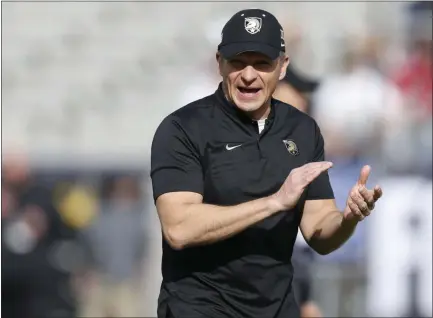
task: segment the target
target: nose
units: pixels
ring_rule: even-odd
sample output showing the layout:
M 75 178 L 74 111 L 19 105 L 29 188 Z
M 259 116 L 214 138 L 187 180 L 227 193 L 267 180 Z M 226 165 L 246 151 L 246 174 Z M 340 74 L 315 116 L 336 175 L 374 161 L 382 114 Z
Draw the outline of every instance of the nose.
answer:
M 257 77 L 257 73 L 255 69 L 250 65 L 249 65 L 245 67 L 242 72 L 241 75 L 242 80 L 247 84 L 249 84 L 253 82 Z

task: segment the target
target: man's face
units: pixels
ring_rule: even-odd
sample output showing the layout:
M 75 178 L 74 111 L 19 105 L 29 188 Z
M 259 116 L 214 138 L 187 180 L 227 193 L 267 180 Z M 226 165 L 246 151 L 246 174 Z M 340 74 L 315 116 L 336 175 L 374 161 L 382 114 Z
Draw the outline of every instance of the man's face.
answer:
M 258 110 L 269 101 L 276 88 L 279 81 L 284 78 L 287 66 L 289 61 L 286 56 L 272 60 L 262 54 L 253 52 L 247 52 L 236 56 L 230 60 L 226 60 L 217 53 L 217 58 L 219 65 L 219 70 L 220 74 L 223 78 L 223 85 L 228 99 L 244 112 L 254 112 Z

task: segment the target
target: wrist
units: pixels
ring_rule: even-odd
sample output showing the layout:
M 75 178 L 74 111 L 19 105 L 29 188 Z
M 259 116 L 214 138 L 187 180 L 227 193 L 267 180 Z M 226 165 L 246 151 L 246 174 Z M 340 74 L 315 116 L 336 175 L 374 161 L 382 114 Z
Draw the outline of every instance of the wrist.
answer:
M 359 222 L 360 221 L 355 218 L 347 218 L 343 215 L 342 221 L 341 223 L 341 227 L 350 228 L 355 228 Z
M 277 213 L 283 210 L 285 210 L 284 209 L 277 199 L 276 199 L 274 195 L 272 195 L 270 196 L 265 198 L 265 201 L 270 215 Z

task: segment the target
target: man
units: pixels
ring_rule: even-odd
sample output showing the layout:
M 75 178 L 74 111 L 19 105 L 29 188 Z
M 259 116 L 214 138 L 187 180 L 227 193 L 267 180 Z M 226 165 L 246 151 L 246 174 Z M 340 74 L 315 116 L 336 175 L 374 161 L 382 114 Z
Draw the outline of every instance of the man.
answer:
M 151 162 L 153 193 L 164 236 L 162 267 L 163 280 L 159 298 L 158 317 L 299 317 L 299 311 L 291 288 L 292 278 L 291 254 L 299 226 L 308 244 L 320 254 L 327 254 L 341 246 L 352 234 L 358 222 L 370 213 L 381 194 L 381 189 L 367 190 L 366 183 L 371 167 L 365 166 L 358 181 L 352 189 L 343 214 L 337 210 L 326 171 L 333 165 L 324 160 L 323 139 L 314 120 L 291 106 L 271 98 L 277 84 L 284 76 L 289 61 L 286 55 L 281 25 L 271 13 L 257 9 L 239 11 L 225 24 L 216 56 L 223 80 L 215 94 L 185 106 L 165 118 L 156 131 L 152 145 Z

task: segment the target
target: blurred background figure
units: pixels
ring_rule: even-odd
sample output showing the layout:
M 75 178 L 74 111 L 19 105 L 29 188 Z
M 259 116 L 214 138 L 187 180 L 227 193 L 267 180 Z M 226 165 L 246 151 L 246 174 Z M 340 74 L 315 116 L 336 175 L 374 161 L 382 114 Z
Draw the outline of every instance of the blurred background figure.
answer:
M 303 40 L 303 35 L 300 27 L 288 23 L 285 27 L 285 40 L 287 51 L 289 55 L 290 61 L 289 65 L 287 69 L 285 78 L 280 82 L 274 94 L 274 98 L 278 99 L 293 106 L 310 115 L 311 109 L 311 95 L 315 92 L 319 85 L 320 81 L 317 79 L 302 73 L 297 66 L 296 55 L 298 52 Z
M 314 274 L 311 264 L 315 262 L 315 257 L 317 257 L 311 249 L 310 249 L 300 233 L 299 233 L 294 249 L 292 258 L 292 262 L 295 272 L 293 286 L 295 290 L 295 296 L 300 307 L 301 318 L 319 318 L 323 317 L 323 314 L 317 303 L 313 294 Z
M 398 141 L 407 143 L 408 149 L 398 160 L 394 160 L 394 164 L 391 168 L 399 170 L 415 169 L 415 173 L 420 173 L 430 176 L 432 172 L 432 166 L 431 162 L 432 152 L 432 71 L 433 67 L 432 58 L 433 54 L 432 37 L 432 23 L 433 1 L 415 2 L 406 7 L 407 23 L 404 45 L 405 55 L 398 64 L 393 67 L 390 71 L 391 80 L 396 84 L 403 98 L 404 110 L 402 114 L 404 119 L 399 129 L 395 129 L 395 133 L 391 137 L 385 147 L 387 159 L 391 158 L 393 145 Z
M 72 273 L 59 267 L 55 257 L 60 251 L 60 244 L 72 238 L 72 232 L 62 221 L 53 204 L 51 192 L 33 180 L 30 169 L 28 159 L 24 154 L 13 153 L 2 157 L 2 281 L 2 315 L 9 317 L 75 317 L 75 299 L 69 281 Z
M 408 6 L 408 28 L 406 33 L 407 39 L 406 41 L 407 55 L 401 66 L 396 68 L 395 81 L 407 100 L 408 106 L 416 112 L 420 121 L 428 120 L 432 113 L 432 101 L 431 97 L 432 91 L 432 60 L 433 56 L 432 37 L 432 31 L 429 26 L 433 9 L 433 3 L 429 1 L 425 2 L 416 2 Z
M 308 114 L 310 114 L 311 110 L 311 94 L 316 91 L 319 85 L 319 81 L 315 79 L 311 79 L 299 73 L 292 64 L 289 64 L 286 74 L 285 78 L 280 82 L 274 94 L 274 98 L 278 99 L 287 103 Z
M 162 118 L 183 105 L 214 92 L 220 80 L 214 55 L 224 21 L 240 8 L 259 7 L 274 13 L 284 25 L 287 50 L 291 61 L 285 77 L 274 95 L 317 119 L 324 136 L 327 156 L 335 164 L 329 173 L 338 205 L 343 208 L 347 192 L 363 163 L 371 163 L 375 180 L 369 182 L 383 185 L 384 196 L 375 213 L 341 250 L 325 257 L 316 255 L 299 239 L 294 254 L 295 277 L 299 302 L 306 305 L 305 316 L 342 317 L 432 317 L 431 215 L 432 185 L 432 2 L 411 1 L 407 2 L 287 2 L 239 3 L 233 2 L 191 3 L 133 2 L 55 3 L 9 2 L 2 5 L 2 229 L 2 313 L 7 317 L 94 317 L 155 316 L 160 280 L 161 238 L 160 227 L 149 189 L 148 167 L 152 136 Z
M 312 292 L 313 286 L 313 280 L 314 274 L 311 264 L 314 263 L 317 256 L 308 246 L 300 232 L 299 231 L 293 252 L 292 261 L 295 273 L 293 287 L 295 290 L 295 296 L 299 304 L 302 318 L 314 317 L 319 318 L 323 316 L 321 311 L 316 303 Z M 273 97 L 291 105 L 308 114 L 311 110 L 311 96 L 319 85 L 319 81 L 311 79 L 296 72 L 291 64 L 287 70 L 286 76 L 278 85 Z
M 378 57 L 378 49 L 375 38 L 354 38 L 344 40 L 340 47 L 344 50 L 339 52 L 341 68 L 323 78 L 320 86 L 314 97 L 313 115 L 317 120 L 325 137 L 328 141 L 326 145 L 328 156 L 331 160 L 335 157 L 348 161 L 363 156 L 373 156 L 381 149 L 381 141 L 392 125 L 399 124 L 399 117 L 401 113 L 401 99 L 396 88 L 381 73 Z
M 83 300 L 82 311 L 79 317 L 140 317 L 140 292 L 142 287 L 144 254 L 146 238 L 143 209 L 143 202 L 138 181 L 128 175 L 118 177 L 111 177 L 103 182 L 100 209 L 98 215 L 94 220 L 82 233 L 82 241 L 87 254 L 82 281 Z

